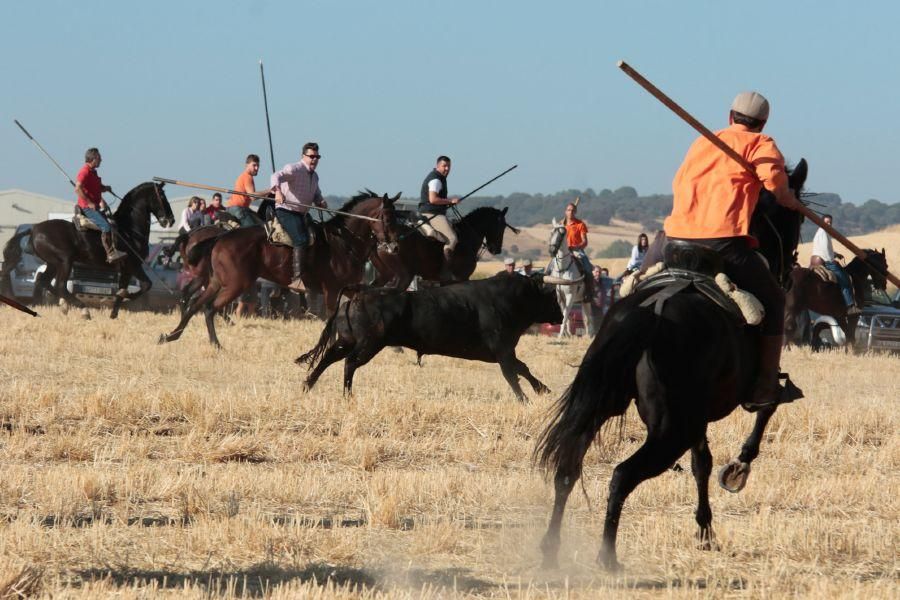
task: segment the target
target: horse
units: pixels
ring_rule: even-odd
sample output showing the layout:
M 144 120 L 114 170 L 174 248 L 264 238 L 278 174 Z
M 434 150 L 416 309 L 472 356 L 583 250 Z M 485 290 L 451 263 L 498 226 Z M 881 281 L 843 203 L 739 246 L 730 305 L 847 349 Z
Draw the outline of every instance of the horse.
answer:
M 807 310 L 834 317 L 850 341 L 854 339 L 858 320 L 856 316 L 848 316 L 846 306 L 838 283 L 825 281 L 810 268 L 796 267 L 791 271 L 787 289 L 785 312 L 785 343 L 798 342 L 798 323 L 802 313 Z M 861 304 L 865 296 L 870 274 L 874 289 L 885 290 L 887 281 L 886 274 L 888 268 L 885 250 L 864 249 L 865 260 L 856 257 L 844 268 L 851 280 L 855 298 Z
M 566 285 L 556 285 L 556 292 L 557 300 L 563 315 L 563 320 L 560 326 L 559 337 L 568 336 L 571 312 L 575 304 L 581 305 L 585 328 L 585 332 L 592 332 L 592 306 L 590 302 L 585 300 L 585 290 L 584 277 L 576 264 L 577 258 L 573 255 L 565 241 L 566 237 L 566 228 L 563 222 L 557 223 L 555 217 L 552 222 L 552 229 L 549 242 L 549 250 L 551 257 L 549 275 L 573 282 L 581 280 L 580 282 Z
M 33 296 L 36 302 L 42 298 L 44 289 L 50 289 L 53 278 L 56 284 L 51 290 L 57 297 L 64 312 L 68 311 L 70 305 L 81 308 L 83 318 L 90 319 L 90 313 L 82 301 L 68 291 L 66 285 L 75 262 L 119 271 L 118 288 L 109 318 L 116 319 L 123 300 L 132 300 L 147 292 L 153 286 L 143 268 L 143 261 L 148 257 L 151 214 L 164 227 L 171 227 L 175 222 L 171 207 L 163 189 L 163 183 L 143 182 L 127 193 L 113 215 L 112 223 L 115 227 L 117 246 L 128 255 L 115 265 L 108 265 L 98 230 L 79 231 L 71 221 L 54 219 L 35 224 L 30 231 L 35 255 L 46 263 L 47 269 L 36 277 Z M 4 249 L 4 265 L 1 276 L 7 282 L 10 270 L 17 264 L 21 254 L 19 239 L 24 233 L 11 238 Z M 138 279 L 141 289 L 130 294 L 127 289 L 132 276 Z
M 314 241 L 307 252 L 302 277 L 306 288 L 322 291 L 326 308 L 329 312 L 334 310 L 341 288 L 361 282 L 366 261 L 378 247 L 385 247 L 385 252 L 396 243 L 396 222 L 393 203 L 400 197 L 379 196 L 368 190 L 355 196 L 342 207 L 340 211 L 369 218 L 364 219 L 338 215 L 321 224 L 314 223 L 312 229 Z M 263 226 L 255 226 L 235 229 L 196 244 L 187 257 L 190 262 L 197 263 L 201 255 L 208 254 L 212 270 L 208 285 L 184 313 L 174 331 L 160 336 L 159 343 L 175 341 L 180 337 L 190 319 L 200 310 L 204 309 L 209 339 L 214 346 L 221 347 L 215 331 L 214 316 L 262 277 L 286 287 L 292 279 L 292 248 L 269 243 Z
M 713 549 L 712 514 L 708 497 L 708 483 L 713 461 L 706 437 L 708 424 L 728 416 L 740 403 L 750 399 L 758 371 L 758 328 L 747 326 L 691 285 L 662 303 L 641 306 L 660 289 L 641 287 L 612 306 L 584 357 L 572 384 L 555 405 L 552 419 L 538 439 L 533 458 L 546 470 L 554 472 L 555 500 L 548 529 L 541 543 L 544 566 L 555 567 L 560 543 L 560 528 L 567 499 L 582 471 L 583 457 L 602 427 L 611 417 L 623 417 L 633 398 L 648 433 L 642 447 L 615 468 L 611 479 L 599 563 L 612 571 L 620 567 L 616 557 L 616 538 L 622 507 L 627 497 L 639 484 L 668 470 L 685 451 L 691 450 L 692 471 L 699 495 L 695 517 L 702 548 Z M 784 280 L 784 265 L 790 265 L 799 240 L 802 215 L 774 203 L 774 197 L 764 190 L 751 222 L 750 233 L 760 241 L 759 249 L 776 278 Z M 731 492 L 739 491 L 746 482 L 752 460 L 756 458 L 764 430 L 776 407 L 770 406 L 757 412 L 754 429 L 743 445 L 739 458 L 719 472 L 720 484 Z M 789 175 L 790 188 L 798 195 L 808 171 L 803 159 Z
M 442 243 L 421 233 L 416 226 L 401 226 L 401 233 L 398 239 L 398 252 L 392 254 L 380 250 L 371 258 L 377 272 L 373 286 L 388 286 L 406 290 L 416 274 L 427 281 L 440 282 L 444 259 Z M 486 248 L 493 256 L 502 252 L 504 233 L 507 228 L 517 234 L 519 230 L 508 224 L 505 219 L 508 208 L 479 207 L 471 211 L 453 225 L 459 240 L 451 258 L 449 270 L 455 281 L 467 281 L 474 271 L 482 249 Z

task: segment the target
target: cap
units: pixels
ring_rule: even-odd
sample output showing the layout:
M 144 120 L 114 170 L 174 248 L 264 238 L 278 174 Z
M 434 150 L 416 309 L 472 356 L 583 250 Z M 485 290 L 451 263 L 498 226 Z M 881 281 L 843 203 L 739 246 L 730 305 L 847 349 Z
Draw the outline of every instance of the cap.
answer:
M 532 266 L 532 262 L 531 260 L 526 258 L 522 262 L 522 266 Z
M 731 109 L 746 116 L 763 121 L 767 121 L 769 114 L 769 103 L 766 98 L 757 92 L 753 91 L 746 91 L 738 94 L 731 105 Z
M 504 259 L 504 265 L 515 265 L 515 260 L 513 259 L 514 258 L 508 257 Z

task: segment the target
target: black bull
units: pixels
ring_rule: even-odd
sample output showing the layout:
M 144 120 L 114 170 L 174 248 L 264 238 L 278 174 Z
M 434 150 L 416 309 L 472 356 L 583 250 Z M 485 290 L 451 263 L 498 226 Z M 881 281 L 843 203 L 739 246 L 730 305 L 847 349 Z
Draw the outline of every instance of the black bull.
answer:
M 354 372 L 388 346 L 402 346 L 416 351 L 419 355 L 434 354 L 499 364 L 504 377 L 520 402 L 526 399 L 518 381 L 519 374 L 525 378 L 538 394 L 549 391 L 516 356 L 515 349 L 522 334 L 534 323 L 561 323 L 562 317 L 553 286 L 545 284 L 540 276 L 528 277 L 521 275 L 500 274 L 489 279 L 463 282 L 449 286 L 410 292 L 384 288 L 362 289 L 353 299 L 337 308 L 327 321 L 317 345 L 294 362 L 308 364 L 311 371 L 306 381 L 307 390 L 312 388 L 323 372 L 333 363 L 345 358 L 344 391 L 350 394 Z

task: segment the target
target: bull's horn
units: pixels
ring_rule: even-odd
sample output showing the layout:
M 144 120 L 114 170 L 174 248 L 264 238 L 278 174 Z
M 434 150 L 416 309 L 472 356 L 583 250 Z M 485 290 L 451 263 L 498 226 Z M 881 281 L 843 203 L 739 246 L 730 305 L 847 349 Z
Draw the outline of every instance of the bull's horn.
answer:
M 573 280 L 569 280 L 558 277 L 547 275 L 543 275 L 543 282 L 548 284 L 557 285 L 572 285 L 577 284 L 582 282 L 584 278 L 582 277 Z

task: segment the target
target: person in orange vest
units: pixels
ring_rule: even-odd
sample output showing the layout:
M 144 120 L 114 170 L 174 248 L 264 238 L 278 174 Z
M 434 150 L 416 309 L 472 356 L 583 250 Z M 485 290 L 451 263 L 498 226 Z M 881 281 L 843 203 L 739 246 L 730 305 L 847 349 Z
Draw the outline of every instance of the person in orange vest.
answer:
M 593 295 L 592 274 L 592 266 L 585 251 L 588 244 L 587 240 L 588 230 L 586 224 L 575 216 L 577 212 L 577 207 L 573 202 L 566 205 L 564 222 L 566 229 L 566 242 L 584 281 L 584 301 L 590 301 Z
M 743 405 L 745 409 L 752 411 L 778 404 L 781 387 L 778 382 L 784 323 L 784 292 L 766 266 L 754 250 L 758 243 L 749 233 L 750 221 L 763 187 L 772 192 L 780 205 L 797 210 L 801 204 L 789 187 L 784 158 L 773 139 L 761 133 L 769 117 L 769 102 L 758 92 L 742 92 L 734 99 L 729 116 L 729 127 L 716 132 L 717 136 L 754 166 L 755 177 L 705 138 L 699 137 L 691 146 L 673 181 L 673 211 L 663 224 L 668 239 L 687 240 L 716 250 L 724 259 L 724 271 L 737 286 L 754 294 L 765 307 L 765 316 L 760 326 L 762 332 L 759 360 L 759 373 L 751 399 Z

